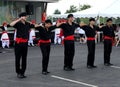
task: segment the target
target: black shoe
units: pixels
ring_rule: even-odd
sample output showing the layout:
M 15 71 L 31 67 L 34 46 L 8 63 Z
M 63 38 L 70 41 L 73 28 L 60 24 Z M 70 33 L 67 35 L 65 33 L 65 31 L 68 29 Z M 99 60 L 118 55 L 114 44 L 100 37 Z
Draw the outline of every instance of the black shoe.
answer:
M 67 70 L 69 68 L 67 67 L 63 67 L 63 70 Z
M 51 72 L 46 71 L 43 71 L 42 74 L 45 75 L 49 74 Z
M 87 67 L 88 69 L 92 69 L 93 67 L 89 65 Z
M 72 71 L 76 70 L 73 68 L 72 68 L 68 68 Z
M 27 77 L 23 74 L 17 74 L 17 77 L 20 78 L 25 78 Z
M 109 66 L 109 64 L 108 63 L 104 63 L 105 66 Z
M 21 74 L 21 78 L 25 78 L 28 77 L 23 74 Z
M 47 71 L 47 73 L 51 73 L 49 72 Z
M 67 67 L 64 67 L 64 70 L 67 71 L 71 71 L 71 69 Z
M 92 68 L 96 68 L 98 67 L 93 65 Z
M 87 68 L 90 69 L 97 68 L 97 66 L 92 65 L 94 66 L 88 65 Z
M 20 78 L 22 76 L 19 74 L 17 74 L 17 77 Z
M 45 72 L 42 72 L 43 75 L 47 75 L 49 73 Z
M 112 66 L 114 64 L 109 63 L 109 66 Z
M 108 63 L 103 64 L 106 66 L 112 66 L 114 64 Z

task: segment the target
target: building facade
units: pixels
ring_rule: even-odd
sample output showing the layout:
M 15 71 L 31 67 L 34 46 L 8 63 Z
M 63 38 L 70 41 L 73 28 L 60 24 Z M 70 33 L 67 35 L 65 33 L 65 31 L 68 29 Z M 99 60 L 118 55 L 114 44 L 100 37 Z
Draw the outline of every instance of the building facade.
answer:
M 47 3 L 53 3 L 59 1 L 57 0 L 0 0 L 0 24 L 1 26 L 2 22 L 6 21 L 9 22 L 13 20 L 18 17 L 18 14 L 22 12 L 28 11 L 29 15 L 29 20 L 34 20 L 38 23 L 40 23 L 42 18 L 42 14 L 45 10 L 47 5 Z

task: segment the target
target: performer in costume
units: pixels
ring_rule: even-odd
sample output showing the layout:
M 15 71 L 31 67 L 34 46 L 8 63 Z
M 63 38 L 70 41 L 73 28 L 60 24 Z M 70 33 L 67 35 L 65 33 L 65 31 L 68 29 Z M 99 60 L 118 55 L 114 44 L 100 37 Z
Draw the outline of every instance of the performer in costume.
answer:
M 35 28 L 39 31 L 39 35 L 40 39 L 38 43 L 38 44 L 40 47 L 42 54 L 42 74 L 47 75 L 49 73 L 51 72 L 48 72 L 48 68 L 49 58 L 50 52 L 51 38 L 51 31 L 55 29 L 56 29 L 56 25 L 54 26 L 52 26 L 52 24 L 51 20 L 46 20 L 44 26 L 42 26 Z
M 28 45 L 30 46 L 34 46 L 34 42 L 33 42 L 36 37 L 35 33 L 35 29 L 30 29 L 29 34 L 29 38 Z M 32 24 L 35 24 L 35 21 L 33 19 Z
M 67 22 L 65 23 L 60 25 L 59 27 L 63 30 L 64 40 L 64 70 L 68 71 L 75 70 L 73 67 L 73 62 L 75 50 L 74 41 L 74 32 L 77 27 L 80 27 L 80 25 L 73 22 L 74 18 L 73 14 L 69 14 L 67 18 L 68 18 Z
M 60 31 L 61 31 L 60 28 L 56 28 L 58 29 L 55 29 L 55 35 L 54 40 L 54 44 L 61 44 Z
M 9 25 L 8 25 L 5 21 L 1 27 L 0 27 L 2 30 L 1 40 L 2 42 L 2 48 L 6 48 L 5 47 L 9 48 L 10 40 L 7 32 L 7 28 L 11 26 Z
M 106 22 L 106 26 L 104 26 L 100 29 L 99 30 L 99 31 L 103 31 L 104 39 L 104 64 L 105 66 L 109 66 L 114 65 L 110 63 L 110 57 L 112 50 L 112 46 L 114 46 L 115 36 L 114 29 L 112 25 L 112 19 L 110 18 L 108 18 Z
M 12 26 L 17 30 L 15 44 L 15 64 L 17 76 L 19 78 L 26 78 L 25 74 L 27 62 L 27 57 L 28 45 L 28 41 L 29 31 L 30 29 L 36 27 L 34 25 L 26 21 L 27 19 L 27 13 L 25 12 L 19 14 L 19 19 L 16 20 L 11 23 L 10 26 Z
M 96 37 L 98 27 L 96 26 L 95 25 L 95 19 L 94 18 L 90 18 L 89 21 L 89 25 L 85 25 L 80 27 L 85 31 L 85 32 L 87 39 L 88 55 L 87 58 L 87 68 L 91 69 L 94 68 L 98 67 L 94 65 L 95 55 L 95 35 Z

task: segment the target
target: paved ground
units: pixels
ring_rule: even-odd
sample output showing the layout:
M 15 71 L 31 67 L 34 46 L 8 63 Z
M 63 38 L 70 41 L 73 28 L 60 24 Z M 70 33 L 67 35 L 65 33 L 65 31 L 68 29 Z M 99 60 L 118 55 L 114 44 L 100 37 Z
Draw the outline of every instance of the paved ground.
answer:
M 74 67 L 77 69 L 74 71 L 63 71 L 63 46 L 59 45 L 52 45 L 51 50 L 51 54 L 49 66 L 49 71 L 52 73 L 46 76 L 45 76 L 41 74 L 41 62 L 42 58 L 41 57 L 41 53 L 39 47 L 29 47 L 28 58 L 28 64 L 26 73 L 27 77 L 26 79 L 20 79 L 16 78 L 16 74 L 14 68 L 14 55 L 13 48 L 7 49 L 2 49 L 0 50 L 4 53 L 0 53 L 0 87 L 120 87 L 120 57 L 119 55 L 120 51 L 120 47 L 113 47 L 113 52 L 111 58 L 111 62 L 115 65 L 111 67 L 107 67 L 103 65 L 103 44 L 97 44 L 96 49 L 96 56 L 95 65 L 99 66 L 98 67 L 97 69 L 87 69 L 86 67 L 87 53 L 87 49 L 86 44 L 82 45 L 83 44 L 76 43 L 76 52 L 74 62 Z

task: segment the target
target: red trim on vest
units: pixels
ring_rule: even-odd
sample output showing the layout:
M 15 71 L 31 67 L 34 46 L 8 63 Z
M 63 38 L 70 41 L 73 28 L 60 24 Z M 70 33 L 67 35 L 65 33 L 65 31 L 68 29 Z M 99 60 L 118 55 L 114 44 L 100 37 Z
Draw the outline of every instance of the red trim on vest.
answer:
M 1 39 L 4 40 L 9 40 L 9 38 L 5 38 L 7 39 Z

